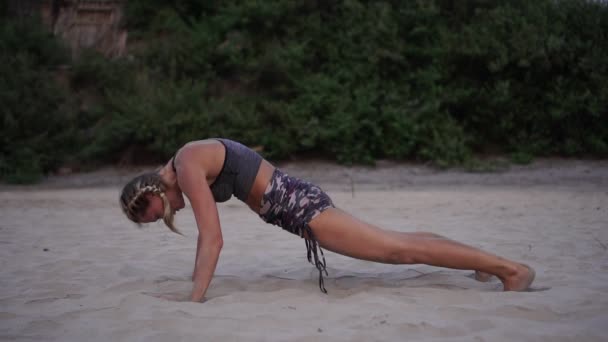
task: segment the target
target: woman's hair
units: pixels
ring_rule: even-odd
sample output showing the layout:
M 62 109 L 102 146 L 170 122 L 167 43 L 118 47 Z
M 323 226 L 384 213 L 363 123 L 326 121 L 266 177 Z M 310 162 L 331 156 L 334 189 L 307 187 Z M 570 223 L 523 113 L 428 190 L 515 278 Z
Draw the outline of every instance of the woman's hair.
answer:
M 127 218 L 140 225 L 140 217 L 144 214 L 148 207 L 149 201 L 145 195 L 149 193 L 157 195 L 163 200 L 164 212 L 163 220 L 166 226 L 172 231 L 178 234 L 183 235 L 176 228 L 173 223 L 174 216 L 168 199 L 165 193 L 166 187 L 162 180 L 161 175 L 157 172 L 150 172 L 139 175 L 126 184 L 122 191 L 120 198 L 120 205 Z

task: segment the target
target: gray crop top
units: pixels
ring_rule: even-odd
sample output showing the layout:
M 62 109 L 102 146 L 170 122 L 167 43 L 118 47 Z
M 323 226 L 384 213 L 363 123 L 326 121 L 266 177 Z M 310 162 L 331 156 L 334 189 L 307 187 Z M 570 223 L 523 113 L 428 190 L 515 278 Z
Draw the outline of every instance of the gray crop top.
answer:
M 216 202 L 223 202 L 228 201 L 233 194 L 241 201 L 246 201 L 262 161 L 262 157 L 258 153 L 239 143 L 228 139 L 214 138 L 223 144 L 225 148 L 225 157 L 223 167 L 213 183 L 209 186 Z M 175 172 L 174 157 L 172 165 Z

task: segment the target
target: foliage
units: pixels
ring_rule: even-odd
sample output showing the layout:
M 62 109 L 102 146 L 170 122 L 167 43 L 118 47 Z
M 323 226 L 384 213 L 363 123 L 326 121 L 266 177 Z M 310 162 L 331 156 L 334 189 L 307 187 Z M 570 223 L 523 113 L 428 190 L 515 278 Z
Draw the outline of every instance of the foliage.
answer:
M 0 130 L 0 178 L 17 183 L 36 181 L 42 173 L 57 167 L 59 162 L 67 158 L 72 150 L 77 135 L 74 131 L 79 122 L 66 95 L 58 85 L 53 70 L 67 59 L 66 51 L 33 21 L 12 22 L 7 20 L 0 22 L 0 102 L 2 106 L 2 124 Z
M 46 171 L 66 160 L 66 146 L 81 146 L 70 155 L 82 162 L 116 162 L 129 147 L 141 146 L 161 158 L 167 158 L 186 141 L 219 135 L 261 147 L 268 158 L 288 158 L 312 153 L 346 163 L 372 163 L 379 158 L 428 160 L 439 166 L 468 165 L 477 169 L 474 154 L 498 153 L 511 156 L 514 162 L 525 163 L 540 155 L 608 156 L 608 4 L 587 0 L 490 1 L 484 0 L 386 1 L 341 0 L 217 1 L 185 0 L 169 2 L 157 0 L 128 0 L 125 25 L 130 31 L 130 56 L 121 60 L 107 60 L 91 53 L 71 63 L 69 95 L 55 87 L 48 68 L 64 61 L 57 55 L 56 42 L 37 33 L 17 34 L 3 24 L 2 74 L 21 69 L 1 85 L 6 123 L 12 120 L 36 133 L 15 136 L 13 125 L 4 138 L 3 168 L 14 173 L 16 154 L 21 145 L 34 173 Z M 37 145 L 45 132 L 51 154 L 44 154 Z M 36 128 L 41 114 L 52 124 Z M 54 135 L 45 127 L 65 126 Z
M 607 31 L 608 7 L 603 3 L 587 1 L 510 1 L 503 5 L 487 8 L 477 8 L 473 15 L 468 16 L 467 24 L 459 29 L 459 34 L 446 33 L 447 50 L 443 63 L 448 71 L 446 90 L 451 96 L 445 103 L 448 110 L 462 123 L 478 149 L 491 143 L 503 146 L 503 150 L 523 155 L 563 154 L 568 155 L 592 154 L 606 157 L 608 138 L 607 83 L 608 41 Z

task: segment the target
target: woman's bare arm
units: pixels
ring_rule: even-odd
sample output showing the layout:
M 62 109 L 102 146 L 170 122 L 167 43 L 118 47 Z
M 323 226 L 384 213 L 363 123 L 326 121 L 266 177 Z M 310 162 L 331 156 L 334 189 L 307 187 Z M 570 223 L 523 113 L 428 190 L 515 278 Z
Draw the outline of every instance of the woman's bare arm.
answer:
M 199 251 L 201 247 L 201 236 L 202 235 L 198 234 L 197 239 L 196 253 L 194 262 L 194 266 L 192 276 L 192 278 L 190 279 L 194 280 L 197 264 L 198 257 L 199 255 Z
M 177 169 L 179 186 L 184 194 L 189 198 L 197 224 L 199 235 L 197 245 L 197 254 L 195 262 L 194 281 L 191 297 L 192 301 L 199 302 L 203 299 L 214 273 L 223 243 L 222 235 L 216 203 L 206 180 L 206 175 L 204 170 L 196 160 L 196 158 L 192 158 L 190 162 L 184 163 L 182 161 Z M 185 151 L 180 154 L 180 159 L 189 161 L 188 152 Z

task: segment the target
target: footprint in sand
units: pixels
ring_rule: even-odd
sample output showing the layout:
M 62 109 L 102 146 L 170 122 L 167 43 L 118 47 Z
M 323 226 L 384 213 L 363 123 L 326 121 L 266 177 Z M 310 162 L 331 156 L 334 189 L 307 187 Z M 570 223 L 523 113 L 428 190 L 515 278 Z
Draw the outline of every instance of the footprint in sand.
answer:
M 57 300 L 64 299 L 78 299 L 84 297 L 84 295 L 78 294 L 66 294 L 65 296 L 57 297 L 52 297 L 36 299 L 28 301 L 24 304 L 33 304 L 48 303 L 53 302 Z
M 170 301 L 183 302 L 189 301 L 189 294 L 178 292 L 169 293 L 147 292 L 141 292 L 141 294 L 161 299 Z

